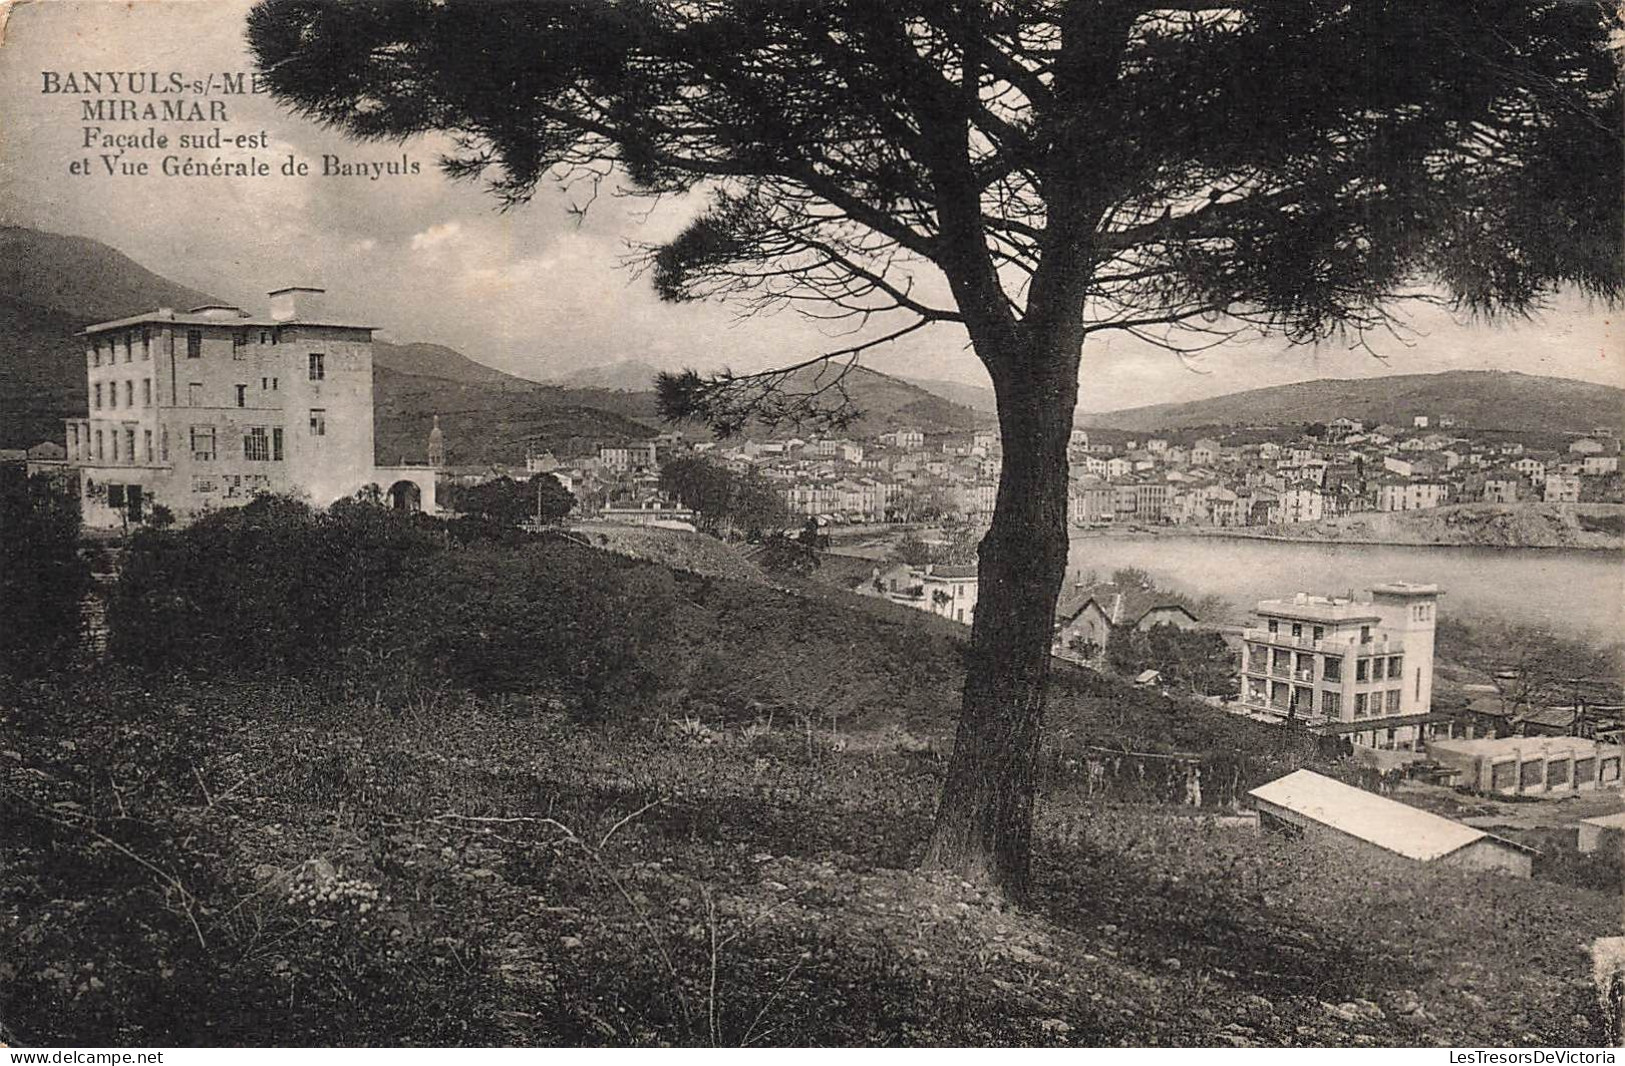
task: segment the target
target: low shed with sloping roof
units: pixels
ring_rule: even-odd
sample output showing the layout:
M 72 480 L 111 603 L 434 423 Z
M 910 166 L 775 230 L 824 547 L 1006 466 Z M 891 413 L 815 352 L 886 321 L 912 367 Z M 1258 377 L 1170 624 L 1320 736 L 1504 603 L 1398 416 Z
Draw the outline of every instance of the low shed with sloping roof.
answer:
M 1474 869 L 1492 869 L 1523 877 L 1531 876 L 1535 850 L 1453 820 L 1375 794 L 1308 770 L 1299 770 L 1248 792 L 1262 824 L 1342 841 L 1423 862 L 1437 862 Z

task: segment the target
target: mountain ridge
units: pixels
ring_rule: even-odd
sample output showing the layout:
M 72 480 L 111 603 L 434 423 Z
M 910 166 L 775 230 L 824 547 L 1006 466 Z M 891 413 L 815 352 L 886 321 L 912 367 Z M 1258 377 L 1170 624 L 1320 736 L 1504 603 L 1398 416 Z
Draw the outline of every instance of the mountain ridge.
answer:
M 1439 418 L 1453 418 L 1456 427 L 1528 432 L 1541 431 L 1587 432 L 1598 426 L 1618 426 L 1625 415 L 1625 389 L 1597 383 L 1504 370 L 1455 370 L 1426 374 L 1392 375 L 1374 378 L 1326 378 L 1249 390 L 1202 399 L 1075 415 L 1077 426 L 1143 432 L 1226 425 L 1286 425 L 1348 417 L 1373 425 L 1382 423 L 1410 427 L 1415 416 L 1427 416 L 1435 426 Z

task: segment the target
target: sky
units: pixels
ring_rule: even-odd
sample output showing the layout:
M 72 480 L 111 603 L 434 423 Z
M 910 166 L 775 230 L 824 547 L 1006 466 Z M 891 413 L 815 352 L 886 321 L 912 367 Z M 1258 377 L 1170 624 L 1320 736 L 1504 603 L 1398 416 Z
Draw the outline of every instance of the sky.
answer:
M 285 112 L 268 96 L 224 97 L 227 135 L 266 133 L 265 148 L 178 150 L 176 135 L 211 131 L 216 123 L 156 123 L 172 139 L 169 151 L 140 152 L 155 166 L 163 155 L 266 159 L 274 173 L 265 178 L 109 177 L 83 141 L 87 124 L 112 132 L 142 133 L 148 122 L 84 122 L 83 95 L 45 92 L 46 72 L 153 71 L 196 77 L 253 70 L 242 35 L 247 0 L 43 0 L 13 7 L 0 51 L 0 222 L 93 238 L 111 245 L 159 275 L 258 311 L 268 290 L 295 284 L 325 286 L 331 304 L 381 329 L 384 340 L 442 343 L 499 369 L 541 380 L 625 359 L 674 368 L 754 370 L 793 361 L 852 342 L 791 313 L 742 319 L 726 304 L 661 304 L 646 280 L 624 266 L 632 246 L 674 236 L 700 205 L 694 199 L 659 204 L 600 195 L 582 218 L 570 212 L 587 194 L 546 188 L 529 203 L 504 213 L 479 185 L 449 181 L 433 164 L 443 143 L 429 137 L 402 144 L 359 144 Z M 1091 411 L 1184 400 L 1322 377 L 1350 378 L 1463 369 L 1507 369 L 1625 386 L 1625 353 L 1612 311 L 1561 295 L 1537 321 L 1497 325 L 1464 323 L 1431 306 L 1409 312 L 1411 337 L 1372 339 L 1378 356 L 1340 342 L 1298 347 L 1258 338 L 1185 359 L 1118 334 L 1096 335 L 1084 353 L 1080 409 Z M 945 326 L 865 355 L 864 364 L 882 372 L 984 385 L 988 380 L 957 327 Z M 323 152 L 354 162 L 415 161 L 421 173 L 372 179 L 343 176 L 284 177 L 275 171 L 290 153 L 318 170 Z M 70 163 L 89 158 L 91 174 L 71 175 Z

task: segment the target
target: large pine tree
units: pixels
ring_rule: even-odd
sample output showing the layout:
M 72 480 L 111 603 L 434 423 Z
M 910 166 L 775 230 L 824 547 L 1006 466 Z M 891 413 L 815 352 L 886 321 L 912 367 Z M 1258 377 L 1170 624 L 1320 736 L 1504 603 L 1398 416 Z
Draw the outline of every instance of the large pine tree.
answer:
M 496 196 L 520 203 L 543 181 L 617 181 L 646 196 L 703 191 L 710 205 L 678 238 L 649 252 L 654 284 L 667 299 L 729 298 L 749 309 L 850 316 L 870 326 L 855 345 L 806 357 L 835 366 L 808 390 L 804 374 L 663 378 L 664 410 L 730 431 L 755 414 L 839 416 L 839 369 L 875 345 L 939 322 L 962 327 L 996 390 L 1004 460 L 992 526 L 980 546 L 981 591 L 957 741 L 928 859 L 1020 894 L 1027 886 L 1031 819 L 1053 608 L 1066 567 L 1067 440 L 1089 337 L 1114 330 L 1182 348 L 1257 328 L 1305 341 L 1387 327 L 1393 299 L 1447 299 L 1473 312 L 1525 314 L 1562 283 L 1611 297 L 1620 290 L 1621 101 L 1606 9 L 1583 0 L 1317 0 L 552 0 L 503 4 L 478 0 L 264 0 L 250 15 L 250 44 L 277 97 L 296 110 L 368 139 L 448 130 L 457 139 L 450 174 L 487 177 Z

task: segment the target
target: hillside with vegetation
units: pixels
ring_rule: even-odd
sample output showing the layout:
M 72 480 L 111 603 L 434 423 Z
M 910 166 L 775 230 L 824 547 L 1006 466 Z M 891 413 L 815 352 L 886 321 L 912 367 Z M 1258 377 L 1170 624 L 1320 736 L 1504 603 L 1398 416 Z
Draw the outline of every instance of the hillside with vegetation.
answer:
M 0 676 L 0 892 L 10 919 L 0 930 L 0 1039 L 8 1043 L 221 1044 L 272 1042 L 294 1031 L 321 1043 L 616 1045 L 973 1044 L 1591 1046 L 1602 1038 L 1583 947 L 1617 924 L 1617 892 L 1418 865 L 1265 834 L 1230 816 L 1239 792 L 1303 764 L 1339 772 L 1312 740 L 1082 670 L 1056 668 L 1037 828 L 1036 892 L 1023 907 L 916 869 L 944 771 L 964 648 L 963 629 L 920 612 L 810 584 L 677 572 L 560 539 L 397 515 L 362 503 L 317 512 L 268 499 L 176 531 L 145 531 L 130 542 L 111 609 L 113 661 Z M 1192 767 L 1200 769 L 1201 799 L 1189 806 Z
M 1160 404 L 1106 412 L 1078 414 L 1077 425 L 1145 433 L 1203 426 L 1272 426 L 1323 423 L 1341 417 L 1363 421 L 1368 427 L 1383 423 L 1410 428 L 1414 416 L 1427 415 L 1436 425 L 1440 418 L 1453 418 L 1456 427 L 1511 431 L 1588 433 L 1600 426 L 1618 426 L 1625 403 L 1625 389 L 1569 379 L 1502 371 L 1450 371 L 1432 374 L 1394 375 L 1360 379 L 1324 379 L 1245 391 L 1188 402 Z

